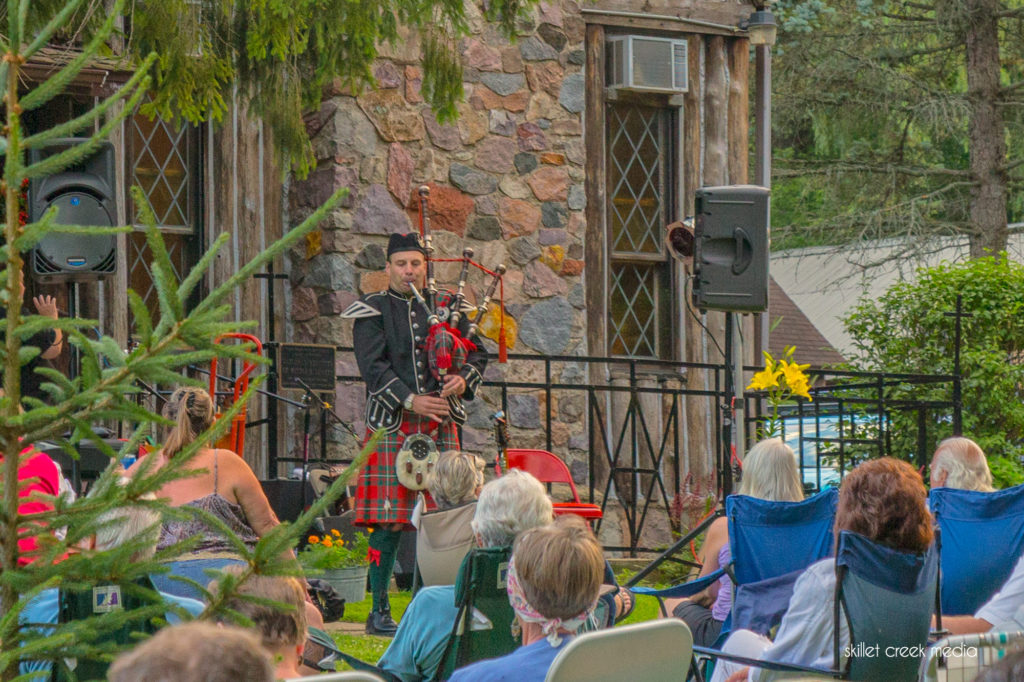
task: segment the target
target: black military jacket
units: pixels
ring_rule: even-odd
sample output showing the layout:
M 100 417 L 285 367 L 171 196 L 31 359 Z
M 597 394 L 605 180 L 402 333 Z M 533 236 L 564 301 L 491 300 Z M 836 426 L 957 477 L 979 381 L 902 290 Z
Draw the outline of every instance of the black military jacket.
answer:
M 428 314 L 422 303 L 390 289 L 365 295 L 343 312 L 341 316 L 356 319 L 353 330 L 356 359 L 367 389 L 366 425 L 372 429 L 383 428 L 392 433 L 400 426 L 402 419 L 402 405 L 410 394 L 426 394 L 440 390 L 440 383 L 430 372 L 425 344 L 428 332 Z M 471 351 L 459 373 L 466 380 L 466 390 L 461 399 L 455 395 L 448 398 L 453 420 L 460 425 L 465 421 L 465 411 L 461 401 L 472 399 L 481 382 L 487 359 L 479 336 L 471 339 L 478 349 Z M 446 292 L 438 292 L 437 305 L 442 318 L 448 319 L 447 306 L 453 304 L 455 297 Z M 463 313 L 458 326 L 464 338 L 468 335 L 470 322 Z

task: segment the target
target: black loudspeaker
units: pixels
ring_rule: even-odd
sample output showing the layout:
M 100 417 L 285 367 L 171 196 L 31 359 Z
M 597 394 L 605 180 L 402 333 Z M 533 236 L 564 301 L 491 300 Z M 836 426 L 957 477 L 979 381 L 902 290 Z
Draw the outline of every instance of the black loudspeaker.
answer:
M 769 214 L 769 189 L 759 186 L 738 185 L 700 188 L 695 195 L 696 222 L 695 229 L 693 302 L 698 309 L 740 312 L 764 312 L 767 308 L 768 298 Z
M 90 156 L 58 173 L 32 180 L 28 189 L 28 220 L 37 221 L 52 205 L 57 207 L 56 223 L 67 225 L 112 226 L 117 225 L 115 156 L 113 146 L 105 142 Z M 116 235 L 88 235 L 52 233 L 42 239 L 31 255 L 32 270 L 38 280 L 44 282 L 100 279 L 112 274 L 116 267 Z M 87 140 L 77 138 L 57 139 L 43 148 L 29 151 L 29 163 L 35 164 Z

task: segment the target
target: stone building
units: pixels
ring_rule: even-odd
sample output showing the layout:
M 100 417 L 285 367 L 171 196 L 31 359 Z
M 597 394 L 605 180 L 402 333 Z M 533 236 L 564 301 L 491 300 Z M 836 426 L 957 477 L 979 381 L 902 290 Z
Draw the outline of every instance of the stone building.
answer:
M 121 222 L 138 223 L 126 188 L 139 184 L 153 207 L 179 273 L 185 272 L 220 232 L 232 235 L 203 287 L 210 290 L 289 226 L 298 224 L 340 186 L 351 190 L 345 201 L 298 250 L 235 296 L 234 318 L 258 321 L 254 333 L 265 341 L 351 345 L 351 323 L 338 315 L 358 295 L 383 288 L 384 247 L 389 233 L 418 229 L 418 187 L 430 187 L 428 213 L 439 258 L 456 259 L 467 245 L 484 268 L 505 264 L 504 311 L 492 306 L 482 325 L 492 352 L 503 327 L 512 357 L 507 364 L 492 363 L 485 378 L 493 383 L 471 407 L 464 440 L 468 449 L 493 455 L 489 414 L 502 406 L 509 413 L 514 446 L 550 448 L 567 460 L 578 486 L 621 501 L 621 513 L 601 530 L 607 546 L 627 539 L 634 548 L 652 501 L 665 508 L 698 507 L 712 471 L 717 435 L 715 399 L 686 391 L 715 392 L 720 376 L 712 369 L 678 367 L 678 361 L 717 363 L 723 316 L 689 310 L 685 273 L 662 247 L 665 224 L 692 213 L 694 191 L 701 186 L 747 182 L 749 43 L 741 24 L 753 9 L 748 0 L 598 0 L 548 0 L 518 22 L 516 41 L 503 40 L 473 2 L 466 6 L 472 34 L 461 43 L 465 93 L 456 122 L 440 124 L 420 96 L 422 74 L 418 36 L 408 34 L 396 48 L 383 48 L 375 69 L 377 87 L 358 94 L 333 86 L 307 121 L 319 164 L 306 180 L 285 182 L 261 123 L 236 105 L 221 124 L 182 128 L 137 113 L 113 135 Z M 63 310 L 74 296 L 78 315 L 99 319 L 102 330 L 129 344 L 131 323 L 126 291 L 130 286 L 155 307 L 145 239 L 139 231 L 118 236 L 116 273 L 106 281 L 47 285 L 30 281 L 30 288 L 59 296 Z M 98 63 L 81 74 L 55 102 L 26 123 L 31 130 L 42 130 L 76 116 L 129 77 L 116 66 Z M 270 461 L 267 432 L 248 437 L 245 456 L 260 476 L 283 475 L 290 465 Z M 362 429 L 363 387 L 347 380 L 337 388 L 336 409 L 345 421 Z M 668 79 L 668 87 L 644 91 L 616 84 L 623 67 L 643 79 Z M 43 53 L 25 68 L 29 79 L 43 82 L 63 57 Z M 352 451 L 355 442 L 340 430 L 327 430 L 327 452 L 336 457 Z M 266 403 L 249 407 L 253 421 L 275 411 L 285 420 L 300 418 L 292 409 Z M 458 262 L 437 262 L 437 280 L 450 287 L 457 280 Z M 280 429 L 280 453 L 297 454 L 296 429 Z M 337 370 L 341 377 L 357 375 L 353 357 L 342 353 Z M 468 283 L 471 297 L 481 295 L 486 276 L 475 269 Z M 615 61 L 627 43 L 638 46 L 634 60 Z
M 589 396 L 581 386 L 714 389 L 712 371 L 679 369 L 658 361 L 722 362 L 703 328 L 720 336 L 723 316 L 689 314 L 683 269 L 662 246 L 664 225 L 693 212 L 693 193 L 699 186 L 747 183 L 749 42 L 740 25 L 753 9 L 744 0 L 601 1 L 548 0 L 518 24 L 518 40 L 506 42 L 472 2 L 467 5 L 472 34 L 461 43 L 465 94 L 456 123 L 440 124 L 422 99 L 418 38 L 411 34 L 395 49 L 384 48 L 374 70 L 378 88 L 357 94 L 335 86 L 307 120 L 319 163 L 312 175 L 288 187 L 287 221 L 295 225 L 340 186 L 350 189 L 346 201 L 290 259 L 290 341 L 351 346 L 351 323 L 338 315 L 357 295 L 384 288 L 384 249 L 389 233 L 418 230 L 418 186 L 429 186 L 429 218 L 439 258 L 456 259 L 467 245 L 485 268 L 506 264 L 504 326 L 515 359 L 489 367 L 486 379 L 509 383 L 505 393 L 515 446 L 550 448 L 567 459 L 580 485 L 592 474 L 601 493 L 611 470 L 619 498 L 671 498 L 688 482 L 707 480 L 716 436 L 714 403 L 704 396 L 675 400 L 656 392 L 621 391 Z M 610 51 L 630 36 L 676 40 L 669 57 L 685 48 L 685 86 L 668 93 L 613 87 L 607 70 Z M 502 392 L 495 386 L 473 405 L 464 440 L 469 450 L 493 452 L 487 415 L 502 405 Z M 342 418 L 362 428 L 362 386 L 341 383 L 336 402 Z M 498 336 L 500 311 L 493 307 L 484 326 L 491 351 Z M 437 281 L 454 287 L 458 263 L 439 262 Z M 625 426 L 642 406 L 650 441 Z M 329 437 L 331 452 L 349 452 L 355 445 L 339 432 Z M 636 67 L 673 70 L 674 63 L 659 53 Z M 612 450 L 624 431 L 635 453 L 618 460 Z M 358 375 L 352 356 L 341 355 L 339 376 Z M 666 445 L 663 434 L 675 423 L 682 439 Z M 476 271 L 469 287 L 478 296 L 486 280 Z M 572 356 L 545 365 L 541 356 Z M 547 384 L 581 387 L 545 391 Z

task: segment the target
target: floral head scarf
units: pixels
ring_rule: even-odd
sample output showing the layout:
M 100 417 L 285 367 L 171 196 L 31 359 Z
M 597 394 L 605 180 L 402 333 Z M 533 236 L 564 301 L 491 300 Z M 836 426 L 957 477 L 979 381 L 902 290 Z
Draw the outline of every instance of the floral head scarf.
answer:
M 522 621 L 541 624 L 543 633 L 551 646 L 555 647 L 560 646 L 562 639 L 558 629 L 564 629 L 574 633 L 584 624 L 596 606 L 597 599 L 583 612 L 569 619 L 549 618 L 541 614 L 532 606 L 528 602 L 515 569 L 514 555 L 510 560 L 507 573 L 507 591 L 510 603 L 516 613 Z

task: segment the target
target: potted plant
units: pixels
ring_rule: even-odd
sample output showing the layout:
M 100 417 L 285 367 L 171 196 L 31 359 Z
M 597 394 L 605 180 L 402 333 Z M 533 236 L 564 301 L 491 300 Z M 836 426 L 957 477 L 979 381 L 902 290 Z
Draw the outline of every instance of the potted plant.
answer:
M 307 546 L 299 552 L 298 558 L 308 577 L 317 577 L 329 582 L 344 600 L 349 604 L 363 601 L 365 597 L 365 589 L 368 567 L 369 543 L 367 533 L 356 532 L 353 539 L 346 542 L 341 533 L 336 528 L 323 535 L 309 535 Z

